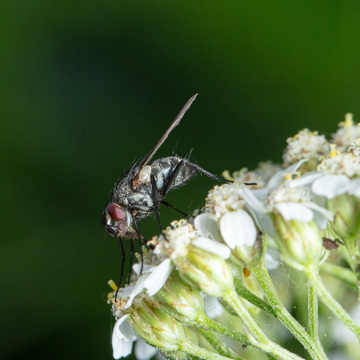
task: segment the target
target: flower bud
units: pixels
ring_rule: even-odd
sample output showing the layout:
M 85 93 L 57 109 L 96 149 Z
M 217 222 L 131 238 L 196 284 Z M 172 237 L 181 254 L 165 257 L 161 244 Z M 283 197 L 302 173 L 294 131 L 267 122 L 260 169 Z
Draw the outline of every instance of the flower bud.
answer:
M 145 297 L 140 303 L 133 303 L 132 307 L 129 310 L 130 315 L 127 320 L 138 335 L 148 343 L 164 351 L 177 351 L 185 339 L 184 329 L 180 323 L 172 317 L 162 311 L 157 303 Z
M 209 252 L 193 245 L 188 245 L 186 256 L 178 257 L 173 260 L 180 273 L 181 278 L 189 285 L 209 295 L 216 297 L 221 297 L 225 291 L 233 288 L 233 279 L 230 268 L 224 259 L 217 255 Z
M 360 231 L 360 199 L 356 197 L 346 193 L 339 196 L 335 197 L 331 199 L 327 199 L 326 204 L 327 209 L 328 209 L 334 213 L 334 219 L 332 223 L 332 228 L 340 237 L 346 241 L 347 238 L 352 238 L 357 235 Z
M 199 314 L 204 313 L 204 302 L 200 292 L 192 288 L 182 280 L 178 272 L 179 271 L 173 271 L 165 284 L 159 292 L 153 298 L 161 305 L 161 309 L 174 316 L 177 320 L 189 323 L 193 322 L 195 324 L 194 320 L 198 318 Z
M 317 265 L 322 254 L 322 239 L 320 235 L 320 231 L 315 221 L 304 222 L 299 220 L 290 220 L 286 221 L 280 213 L 274 212 L 273 218 L 274 228 L 276 232 L 276 241 L 284 260 L 288 259 L 294 261 L 299 264 L 306 266 Z

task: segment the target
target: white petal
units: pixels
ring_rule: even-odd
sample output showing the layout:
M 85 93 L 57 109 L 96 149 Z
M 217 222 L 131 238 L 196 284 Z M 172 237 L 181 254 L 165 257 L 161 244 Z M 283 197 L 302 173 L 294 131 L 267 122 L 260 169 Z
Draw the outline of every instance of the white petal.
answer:
M 292 188 L 300 186 L 303 186 L 311 184 L 320 177 L 323 175 L 321 173 L 316 171 L 312 171 L 312 172 L 307 173 L 300 177 L 292 180 L 287 181 L 287 185 Z
M 141 276 L 140 276 L 135 285 L 132 292 L 129 297 L 129 299 L 128 301 L 124 307 L 124 309 L 126 309 L 130 307 L 134 298 L 140 293 L 144 290 L 144 284 L 149 274 L 145 274 Z
M 206 315 L 212 319 L 216 318 L 222 315 L 223 311 L 223 307 L 217 298 L 212 296 L 206 295 L 204 295 L 204 299 L 205 311 Z
M 256 239 L 256 229 L 253 221 L 249 214 L 243 210 L 239 209 L 239 210 L 232 212 L 228 212 L 221 218 L 220 223 L 220 231 L 226 244 L 233 250 L 236 246 L 252 246 Z
M 303 159 L 283 170 L 278 171 L 276 174 L 272 176 L 268 182 L 267 187 L 269 190 L 276 188 L 282 181 L 288 173 L 292 174 L 293 173 L 297 171 L 297 170 L 303 163 L 308 161 L 308 159 Z
M 134 352 L 137 360 L 149 360 L 158 352 L 156 348 L 146 343 L 143 339 L 139 339 L 135 344 L 135 347 Z
M 147 290 L 148 296 L 152 296 L 156 293 L 162 288 L 170 274 L 173 268 L 173 266 L 171 263 L 171 259 L 169 258 L 161 262 L 155 269 L 147 278 L 145 282 L 144 286 Z
M 312 186 L 311 191 L 318 195 L 324 196 L 327 198 L 331 199 L 337 196 L 347 192 L 348 186 L 351 180 L 347 176 L 343 175 L 325 175 L 315 181 Z
M 131 352 L 132 348 L 133 340 L 135 333 L 132 329 L 131 325 L 125 319 L 130 315 L 128 314 L 119 319 L 115 324 L 112 336 L 112 340 L 113 354 L 114 359 L 119 359 L 119 358 L 128 356 Z
M 313 220 L 314 216 L 313 211 L 312 211 L 308 208 L 300 203 L 282 202 L 284 203 L 279 203 L 275 205 L 275 207 L 281 214 L 286 221 L 293 220 L 298 220 L 304 222 L 308 222 L 312 220 Z
M 156 265 L 152 265 L 144 264 L 143 266 L 142 273 L 148 273 L 153 271 L 153 267 Z M 139 277 L 141 270 L 141 263 L 137 263 L 133 265 L 133 270 Z
M 249 207 L 257 214 L 265 214 L 266 210 L 261 201 L 254 195 L 260 192 L 255 192 L 255 190 L 250 190 L 244 187 L 241 192 L 241 194 Z
M 324 209 L 323 207 L 311 202 L 307 202 L 309 203 L 303 203 L 304 205 L 316 213 L 318 213 L 328 220 L 332 221 L 334 217 L 333 213 L 329 210 Z
M 216 241 L 208 239 L 209 238 L 200 237 L 192 241 L 192 245 L 196 246 L 207 251 L 215 254 L 219 256 L 224 259 L 228 259 L 230 257 L 231 251 L 227 246 Z
M 349 183 L 348 190 L 349 194 L 350 194 L 358 198 L 360 198 L 360 180 L 359 178 L 357 179 L 351 180 L 350 185 Z
M 194 224 L 200 235 L 203 237 L 209 238 L 217 241 L 221 242 L 221 238 L 219 232 L 218 226 L 216 220 L 211 217 L 210 214 L 204 213 L 197 216 L 196 217 L 194 221 Z

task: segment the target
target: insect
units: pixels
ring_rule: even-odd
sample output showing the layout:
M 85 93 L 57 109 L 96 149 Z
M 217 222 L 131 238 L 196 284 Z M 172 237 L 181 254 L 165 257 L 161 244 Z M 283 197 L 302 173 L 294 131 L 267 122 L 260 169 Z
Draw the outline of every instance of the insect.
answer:
M 213 174 L 184 158 L 177 156 L 173 156 L 160 158 L 150 163 L 153 157 L 172 131 L 180 122 L 186 112 L 190 107 L 197 96 L 195 93 L 187 102 L 178 114 L 170 126 L 161 137 L 155 146 L 145 157 L 140 163 L 134 165 L 126 175 L 118 180 L 113 190 L 110 203 L 105 208 L 102 213 L 102 222 L 107 232 L 112 236 L 118 237 L 120 239 L 138 239 L 141 250 L 141 241 L 144 240 L 138 228 L 137 222 L 152 214 L 156 215 L 161 232 L 162 230 L 160 221 L 159 208 L 161 203 L 176 210 L 186 216 L 186 214 L 164 200 L 168 192 L 182 185 L 197 173 L 201 173 L 217 181 L 226 181 Z M 122 280 L 125 254 L 124 248 L 122 242 L 120 242 L 123 258 L 121 273 Z M 130 266 L 131 266 L 134 249 L 133 241 L 131 241 L 131 255 Z

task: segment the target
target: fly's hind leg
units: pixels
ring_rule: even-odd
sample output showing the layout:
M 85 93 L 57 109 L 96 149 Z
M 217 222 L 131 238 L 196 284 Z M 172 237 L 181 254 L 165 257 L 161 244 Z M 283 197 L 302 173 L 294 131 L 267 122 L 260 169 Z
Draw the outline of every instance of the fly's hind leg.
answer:
M 217 181 L 230 183 L 234 183 L 234 181 L 221 178 L 216 175 L 211 173 L 197 165 L 193 163 L 192 163 L 188 160 L 184 159 L 183 162 L 184 160 L 185 165 L 193 168 L 197 171 L 203 174 L 212 179 Z M 246 185 L 258 185 L 255 183 L 243 183 Z
M 186 159 L 183 160 L 185 166 L 193 167 L 192 168 L 201 173 L 214 180 L 224 182 L 230 182 L 232 183 L 233 181 L 218 177 L 217 175 L 213 174 L 197 165 L 193 163 Z

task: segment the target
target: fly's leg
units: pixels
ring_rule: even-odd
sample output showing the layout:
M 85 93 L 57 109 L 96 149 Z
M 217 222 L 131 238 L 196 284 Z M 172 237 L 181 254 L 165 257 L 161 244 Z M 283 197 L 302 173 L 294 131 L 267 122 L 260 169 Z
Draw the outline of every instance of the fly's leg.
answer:
M 181 161 L 184 162 L 185 166 L 188 166 L 193 168 L 197 171 L 201 173 L 214 180 L 224 182 L 229 182 L 233 183 L 233 181 L 224 179 L 219 177 L 216 175 L 211 173 L 197 165 L 193 163 L 186 159 L 185 159 Z
M 162 195 L 164 198 L 169 191 L 173 183 L 177 177 L 181 169 L 184 164 L 184 159 L 182 159 L 177 165 L 164 186 L 164 189 L 162 193 Z
M 159 211 L 158 208 L 159 201 L 158 198 L 158 192 L 156 184 L 155 176 L 153 175 L 151 175 L 152 194 L 152 198 L 154 206 L 154 211 L 156 215 L 159 227 L 161 232 L 166 240 L 168 241 L 168 240 L 165 235 L 161 224 Z
M 163 200 L 162 199 L 161 203 L 168 207 L 169 207 L 175 210 L 181 214 L 186 217 L 190 216 L 189 215 L 178 209 L 178 208 L 171 204 Z
M 131 247 L 130 264 L 129 268 L 128 283 L 129 284 L 130 284 L 131 274 L 133 260 L 134 252 L 134 247 L 133 240 L 130 241 Z
M 118 285 L 118 287 L 115 294 L 115 301 L 117 298 L 118 292 L 121 287 L 123 277 L 123 273 L 125 261 L 125 253 L 123 243 L 121 238 L 119 238 L 119 243 L 121 248 L 122 256 L 121 270 L 120 279 Z
M 146 245 L 146 241 L 145 239 L 141 234 L 138 227 L 135 216 L 134 216 L 132 208 L 129 207 L 129 208 L 132 218 L 138 238 L 140 250 L 141 262 L 140 275 L 142 274 L 143 268 L 143 253 L 141 244 L 141 240 L 143 240 L 145 243 Z M 131 256 L 133 255 L 134 251 L 133 240 L 131 240 Z M 132 256 L 131 258 L 130 265 L 129 277 L 129 281 L 130 283 L 130 278 L 132 266 Z
M 201 173 L 214 180 L 223 182 L 234 183 L 234 181 L 221 178 L 216 175 L 211 173 L 197 165 L 193 163 L 186 159 L 184 159 L 185 166 L 189 166 L 193 168 L 197 171 Z M 244 183 L 244 185 L 258 185 L 255 183 Z

